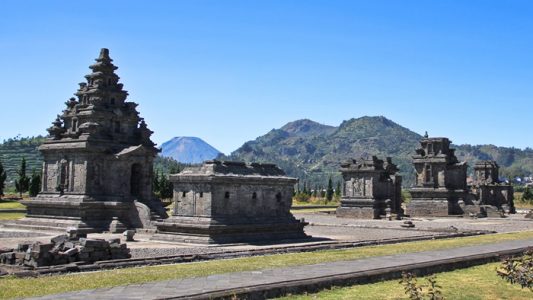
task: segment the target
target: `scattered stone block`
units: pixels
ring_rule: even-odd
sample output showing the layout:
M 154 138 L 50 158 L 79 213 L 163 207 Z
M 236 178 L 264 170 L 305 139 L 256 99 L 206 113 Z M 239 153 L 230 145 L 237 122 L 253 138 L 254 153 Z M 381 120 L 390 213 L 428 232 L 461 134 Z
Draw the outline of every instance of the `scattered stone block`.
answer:
M 11 252 L 14 250 L 13 248 L 1 247 L 0 248 L 0 254 Z
M 402 227 L 407 228 L 414 228 L 415 226 L 415 224 L 411 221 L 404 221 L 403 224 L 399 225 Z
M 126 241 L 134 241 L 134 236 L 136 232 L 135 230 L 127 230 L 123 232 L 123 234 L 126 238 Z
M 69 235 L 65 234 L 51 238 L 51 242 L 55 244 L 59 244 L 65 242 L 69 240 Z
M 131 257 L 130 252 L 126 244 L 121 244 L 119 239 L 111 239 L 107 241 L 103 239 L 89 239 L 85 238 L 73 239 L 69 238 L 74 235 L 71 230 L 68 235 L 57 236 L 51 239 L 52 243 L 47 243 L 35 242 L 31 243 L 27 242 L 19 244 L 15 251 L 0 253 L 0 264 L 20 265 L 34 268 L 44 266 L 59 265 L 77 262 L 93 262 L 102 260 L 119 259 L 127 258 Z M 4 249 L 7 251 L 12 249 Z

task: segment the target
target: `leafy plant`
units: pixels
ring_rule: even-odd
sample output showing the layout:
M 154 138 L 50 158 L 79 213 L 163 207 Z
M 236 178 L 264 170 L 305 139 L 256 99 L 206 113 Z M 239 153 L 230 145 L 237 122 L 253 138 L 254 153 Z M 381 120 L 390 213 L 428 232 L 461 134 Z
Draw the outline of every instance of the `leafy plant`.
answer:
M 501 266 L 496 271 L 498 275 L 507 281 L 512 284 L 519 284 L 523 288 L 527 288 L 533 292 L 533 248 L 529 248 L 522 256 L 516 257 L 508 257 L 503 260 Z
M 419 284 L 415 275 L 411 273 L 407 272 L 402 272 L 402 278 L 399 283 L 403 285 L 404 287 L 405 294 L 407 294 L 411 300 L 440 300 L 444 299 L 441 290 L 442 287 L 437 284 L 436 276 L 433 275 L 426 278 L 427 284 L 423 285 Z
M 525 201 L 532 201 L 533 199 L 533 193 L 530 189 L 529 187 L 525 187 L 522 196 L 522 200 Z

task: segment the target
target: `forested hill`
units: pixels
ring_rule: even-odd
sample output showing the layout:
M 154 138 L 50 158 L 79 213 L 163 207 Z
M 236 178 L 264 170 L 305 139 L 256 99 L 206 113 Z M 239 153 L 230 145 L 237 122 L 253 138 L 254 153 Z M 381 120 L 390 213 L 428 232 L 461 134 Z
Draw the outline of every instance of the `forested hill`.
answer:
M 345 121 L 337 127 L 324 125 L 307 119 L 291 122 L 279 129 L 274 129 L 266 134 L 244 144 L 230 155 L 227 159 L 263 162 L 273 162 L 282 167 L 287 173 L 311 184 L 324 184 L 329 176 L 339 177 L 338 171 L 340 163 L 350 158 L 368 157 L 374 155 L 384 158 L 389 155 L 399 167 L 404 179 L 404 185 L 408 186 L 413 183 L 414 175 L 411 157 L 418 146 L 422 136 L 384 117 L 363 117 Z M 494 159 L 501 165 L 503 176 L 521 176 L 533 174 L 533 152 L 530 148 L 525 150 L 487 145 L 474 146 L 466 145 L 456 146 L 459 159 L 467 161 L 471 167 L 479 159 Z
M 339 126 L 328 126 L 307 119 L 291 122 L 278 129 L 274 129 L 252 141 L 248 141 L 230 155 L 222 158 L 252 162 L 269 162 L 276 163 L 292 176 L 300 178 L 301 183 L 324 185 L 330 176 L 338 179 L 340 163 L 350 158 L 368 157 L 377 154 L 381 159 L 389 155 L 399 167 L 404 179 L 404 185 L 408 186 L 413 182 L 414 174 L 411 157 L 417 147 L 422 136 L 384 117 L 363 117 L 342 122 Z M 458 159 L 466 161 L 471 167 L 478 160 L 496 160 L 501 167 L 501 176 L 506 177 L 527 176 L 533 174 L 533 150 L 529 148 L 523 150 L 510 147 L 499 147 L 491 145 L 456 145 Z M 28 176 L 34 168 L 40 171 L 42 159 L 36 147 L 45 139 L 41 136 L 36 137 L 9 139 L 0 144 L 0 160 L 8 172 L 8 182 L 14 179 L 22 157 L 26 158 L 28 165 Z M 163 172 L 169 171 L 172 166 L 167 160 L 158 157 L 155 168 Z
M 7 176 L 6 185 L 12 185 L 14 180 L 16 177 L 16 171 L 19 169 L 22 158 L 25 157 L 27 164 L 27 175 L 29 176 L 33 169 L 40 171 L 42 167 L 42 158 L 37 148 L 44 140 L 45 138 L 41 136 L 34 137 L 26 137 L 22 138 L 18 137 L 5 140 L 0 144 L 0 161 L 6 170 Z

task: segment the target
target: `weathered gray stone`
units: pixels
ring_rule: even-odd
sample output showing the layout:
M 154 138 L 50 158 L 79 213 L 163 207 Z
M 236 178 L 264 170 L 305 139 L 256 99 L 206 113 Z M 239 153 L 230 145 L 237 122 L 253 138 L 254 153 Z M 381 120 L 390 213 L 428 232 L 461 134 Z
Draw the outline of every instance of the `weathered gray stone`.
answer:
M 512 185 L 503 183 L 499 179 L 499 165 L 494 161 L 479 161 L 474 165 L 475 179 L 476 179 L 472 187 L 472 191 L 479 205 L 489 205 L 494 207 L 498 210 L 502 210 L 511 213 L 516 213 L 516 210 L 514 206 L 514 190 Z
M 400 216 L 404 213 L 401 207 L 401 176 L 397 175 L 398 168 L 392 162 L 388 156 L 385 162 L 373 155 L 372 159 L 362 159 L 358 162 L 354 159 L 342 164 L 340 170 L 342 174 L 344 182 L 340 207 L 336 211 L 337 218 L 338 217 L 378 219 L 392 212 Z
M 92 262 L 103 260 L 128 258 L 131 257 L 126 244 L 120 244 L 120 239 L 113 239 L 109 241 L 98 239 L 92 239 L 82 238 L 78 240 L 69 239 L 65 242 L 64 236 L 54 237 L 52 243 L 45 243 L 37 242 L 20 244 L 17 251 L 0 254 L 0 263 L 4 264 L 19 265 L 34 267 L 48 266 L 65 264 L 79 261 Z
M 205 162 L 200 168 L 187 168 L 179 174 L 171 175 L 170 179 L 174 186 L 174 199 L 175 207 L 172 218 L 156 223 L 157 231 L 152 239 L 176 241 L 191 243 L 214 243 L 257 242 L 287 239 L 303 238 L 307 237 L 303 231 L 305 223 L 295 219 L 290 210 L 296 178 L 287 177 L 281 169 L 271 164 L 246 164 L 242 162 L 223 162 L 214 160 Z
M 102 49 L 96 63 L 90 66 L 92 73 L 85 76 L 87 82 L 81 83 L 75 97 L 66 102 L 66 108 L 49 129 L 50 137 L 38 148 L 43 156 L 42 190 L 35 198 L 21 202 L 27 206 L 27 217 L 14 223 L 28 228 L 51 229 L 74 227 L 77 233 L 98 232 L 106 231 L 121 232 L 127 228 L 140 227 L 150 221 L 140 221 L 134 201 L 141 202 L 148 206 L 156 217 L 166 217 L 166 213 L 159 200 L 152 194 L 153 160 L 159 150 L 150 139 L 152 133 L 136 110 L 137 103 L 125 101 L 128 95 L 115 72 L 117 68 L 113 64 L 107 49 Z
M 413 200 L 406 206 L 406 214 L 412 216 L 437 216 L 462 215 L 464 212 L 462 208 L 468 195 L 468 190 L 466 180 L 467 163 L 463 162 L 459 162 L 455 155 L 455 149 L 450 148 L 450 140 L 446 138 L 429 138 L 427 136 L 421 140 L 421 148 L 417 149 L 416 153 L 413 157 L 416 174 L 415 186 L 409 190 Z
M 126 238 L 126 241 L 134 241 L 134 236 L 136 232 L 135 230 L 127 230 L 123 232 L 123 234 Z

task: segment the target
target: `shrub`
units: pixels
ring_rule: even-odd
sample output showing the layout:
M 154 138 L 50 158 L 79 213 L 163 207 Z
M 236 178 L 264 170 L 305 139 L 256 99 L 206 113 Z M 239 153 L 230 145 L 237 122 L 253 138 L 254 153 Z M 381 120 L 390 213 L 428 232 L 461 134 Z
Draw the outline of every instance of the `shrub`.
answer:
M 523 288 L 527 288 L 533 292 L 533 248 L 529 248 L 522 256 L 516 257 L 508 257 L 503 260 L 501 266 L 496 271 L 498 275 L 507 281 L 512 284 L 519 284 Z
M 409 273 L 403 272 L 401 281 L 399 283 L 403 285 L 404 287 L 405 294 L 407 294 L 411 300 L 423 300 L 427 299 L 432 300 L 440 300 L 444 299 L 441 290 L 441 286 L 437 285 L 436 276 L 430 276 L 425 279 L 429 283 L 425 285 L 420 285 L 417 281 L 416 275 Z

